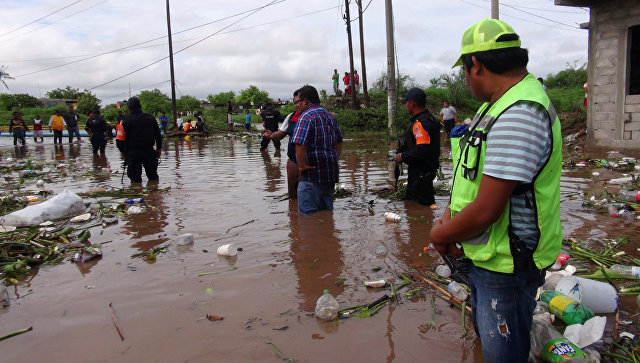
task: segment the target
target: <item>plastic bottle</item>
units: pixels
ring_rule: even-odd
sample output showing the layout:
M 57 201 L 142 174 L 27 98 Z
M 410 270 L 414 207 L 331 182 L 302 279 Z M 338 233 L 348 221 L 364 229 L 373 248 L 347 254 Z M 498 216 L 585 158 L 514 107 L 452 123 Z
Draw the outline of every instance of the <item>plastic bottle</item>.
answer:
M 451 269 L 446 265 L 439 265 L 435 270 L 436 273 L 440 276 L 446 278 L 450 277 L 451 273 Z
M 640 190 L 636 191 L 637 190 L 631 190 L 621 189 L 618 195 L 618 199 L 625 201 L 632 202 L 640 203 Z
M 563 320 L 567 325 L 578 324 L 582 324 L 596 315 L 588 308 L 582 304 L 579 303 L 575 300 L 555 290 L 549 290 L 543 292 L 540 299 L 548 304 L 549 304 L 549 310 L 555 315 Z
M 327 321 L 330 321 L 336 319 L 338 315 L 339 305 L 338 301 L 331 295 L 327 289 L 323 290 L 323 294 L 317 301 L 315 309 L 315 316 L 320 319 Z
M 607 180 L 607 184 L 616 185 L 620 185 L 633 182 L 633 177 L 629 176 L 627 177 L 626 177 L 611 179 L 608 182 Z
M 461 301 L 462 301 L 466 300 L 468 296 L 468 292 L 467 291 L 463 286 L 458 283 L 454 281 L 449 284 L 447 288 L 449 292 L 450 293 L 457 299 Z
M 565 361 L 580 362 L 586 362 L 584 352 L 577 346 L 566 339 L 548 323 L 538 319 L 533 319 L 531 334 L 531 351 L 544 362 L 561 362 Z
M 391 212 L 385 212 L 384 216 L 387 221 L 399 222 L 402 218 L 401 216 L 395 213 Z
M 140 197 L 141 198 L 133 198 L 127 199 L 122 202 L 125 204 L 130 204 L 141 203 L 145 202 L 144 198 Z
M 638 278 L 640 278 L 640 267 L 636 266 L 614 264 L 609 268 L 612 270 L 624 276 L 630 276 Z
M 635 214 L 626 209 L 621 209 L 618 214 L 618 217 L 626 222 L 630 223 L 635 221 Z
M 616 207 L 612 205 L 608 207 L 608 211 L 611 217 L 616 218 L 618 217 L 618 211 L 617 207 Z
M 383 245 L 381 245 L 377 247 L 375 251 L 376 256 L 381 257 L 382 257 L 386 256 L 388 251 L 386 247 Z

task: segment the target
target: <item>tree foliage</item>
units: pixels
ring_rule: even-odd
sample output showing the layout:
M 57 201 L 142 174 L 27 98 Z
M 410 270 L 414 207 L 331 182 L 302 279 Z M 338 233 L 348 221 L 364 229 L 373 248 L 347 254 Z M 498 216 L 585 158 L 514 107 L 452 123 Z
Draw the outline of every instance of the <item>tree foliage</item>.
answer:
M 49 98 L 56 99 L 78 99 L 81 94 L 86 93 L 91 93 L 85 89 L 85 92 L 81 92 L 79 89 L 70 87 L 71 86 L 66 86 L 66 88 L 64 89 L 59 88 L 48 91 L 45 95 Z
M 260 104 L 272 102 L 271 98 L 269 97 L 268 92 L 260 90 L 256 86 L 252 85 L 250 87 L 241 91 L 239 96 L 236 98 L 235 102 L 245 104 L 245 103 L 250 104 L 252 101 L 254 105 L 260 105 Z
M 86 93 L 82 93 L 78 96 L 77 101 L 77 109 L 79 113 L 85 114 L 94 113 L 100 109 L 100 104 L 101 100 L 99 99 L 89 91 L 86 91 Z
M 444 101 L 448 101 L 456 107 L 465 107 L 473 109 L 479 107 L 479 103 L 475 99 L 471 91 L 466 82 L 465 75 L 465 71 L 463 67 L 458 67 L 458 69 L 453 71 L 450 73 L 443 74 L 436 78 L 430 79 L 430 88 L 440 89 L 444 90 Z
M 579 68 L 577 65 L 578 61 L 575 60 L 573 64 L 567 63 L 566 66 L 567 68 L 555 74 L 556 75 L 549 74 L 544 82 L 547 87 L 550 88 L 562 87 L 566 88 L 571 87 L 582 87 L 587 81 L 587 73 L 586 64 L 582 64 Z
M 397 94 L 400 96 L 404 96 L 410 88 L 417 87 L 424 88 L 416 82 L 412 76 L 405 74 L 400 73 L 396 75 L 396 84 Z M 371 92 L 377 92 L 388 93 L 388 86 L 387 75 L 384 71 L 374 82 L 371 88 Z
M 183 111 L 188 111 L 192 112 L 197 111 L 201 113 L 202 109 L 202 102 L 196 98 L 188 95 L 184 95 L 177 100 L 177 106 L 178 110 Z
M 137 96 L 141 103 L 143 112 L 154 114 L 162 112 L 167 112 L 171 109 L 170 101 L 169 97 L 163 93 L 159 89 L 155 89 L 151 91 L 144 90 L 140 92 Z
M 229 91 L 227 92 L 221 92 L 215 95 L 210 94 L 207 98 L 210 103 L 215 106 L 226 106 L 229 101 L 233 102 L 235 100 L 236 96 L 234 91 Z
M 0 94 L 0 106 L 5 110 L 12 111 L 30 107 L 37 107 L 41 106 L 41 102 L 36 98 L 28 94 Z

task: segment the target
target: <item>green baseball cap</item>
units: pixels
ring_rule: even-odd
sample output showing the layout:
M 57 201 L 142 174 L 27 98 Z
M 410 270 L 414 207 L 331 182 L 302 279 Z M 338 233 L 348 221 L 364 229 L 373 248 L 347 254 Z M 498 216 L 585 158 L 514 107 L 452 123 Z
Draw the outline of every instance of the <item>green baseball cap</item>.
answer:
M 463 34 L 461 45 L 461 55 L 484 51 L 508 48 L 521 46 L 521 42 L 514 30 L 510 25 L 500 20 L 486 18 L 469 27 Z M 497 41 L 498 38 L 507 34 L 513 34 L 518 38 L 514 40 Z M 460 56 L 452 68 L 462 65 L 462 60 Z

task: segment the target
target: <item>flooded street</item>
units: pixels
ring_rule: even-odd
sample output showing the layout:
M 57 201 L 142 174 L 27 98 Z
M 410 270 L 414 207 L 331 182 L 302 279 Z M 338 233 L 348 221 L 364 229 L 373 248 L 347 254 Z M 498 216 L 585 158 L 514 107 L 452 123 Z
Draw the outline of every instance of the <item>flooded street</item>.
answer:
M 286 199 L 286 154 L 276 158 L 271 144 L 267 154 L 260 153 L 259 137 L 214 137 L 207 139 L 166 139 L 159 169 L 160 182 L 157 188 L 143 184 L 148 205 L 154 207 L 142 214 L 121 216 L 118 225 L 92 227 L 90 242 L 103 244 L 103 258 L 79 265 L 67 261 L 56 266 L 44 266 L 18 286 L 9 287 L 13 305 L 0 310 L 1 335 L 32 326 L 34 331 L 0 342 L 3 362 L 28 361 L 74 362 L 87 361 L 261 361 L 276 362 L 288 359 L 304 362 L 337 361 L 372 362 L 438 361 L 443 362 L 482 362 L 482 353 L 468 318 L 466 336 L 462 329 L 460 312 L 436 297 L 434 305 L 430 293 L 417 298 L 393 303 L 367 319 L 354 318 L 325 323 L 314 318 L 315 301 L 327 288 L 343 307 L 373 302 L 389 291 L 364 288 L 364 280 L 396 279 L 396 272 L 408 273 L 412 267 L 433 266 L 436 260 L 423 252 L 433 220 L 440 217 L 449 199 L 445 196 L 436 197 L 440 209 L 432 211 L 414 202 L 394 201 L 377 197 L 373 190 L 388 183 L 387 145 L 379 136 L 359 136 L 345 141 L 340 164 L 340 181 L 354 189 L 353 195 L 336 199 L 333 213 L 324 211 L 305 217 L 298 216 L 296 201 Z M 586 240 L 632 236 L 627 251 L 635 251 L 639 223 L 624 225 L 621 221 L 582 207 L 581 193 L 594 187 L 591 171 L 577 168 L 563 172 L 561 211 L 564 235 Z M 50 137 L 42 144 L 13 149 L 10 137 L 0 139 L 0 163 L 10 158 L 69 163 L 76 158 L 90 169 L 100 167 L 122 170 L 120 154 L 110 140 L 106 157 L 93 157 L 88 140 L 81 144 L 67 144 L 56 150 Z M 57 194 L 66 188 L 76 193 L 103 186 L 121 188 L 121 173 L 81 176 L 45 186 Z M 243 249 L 231 260 L 216 255 L 216 248 L 229 242 Z M 163 245 L 169 246 L 152 262 L 131 255 Z M 175 238 L 185 233 L 194 233 L 194 245 L 176 247 Z M 383 213 L 391 210 L 404 217 L 400 223 L 385 222 Z M 624 309 L 636 311 L 635 297 L 622 299 Z M 111 316 L 114 310 L 124 341 L 118 335 Z M 451 161 L 443 164 L 444 175 L 451 177 Z M 208 321 L 207 314 L 223 316 L 224 321 Z M 27 179 L 25 188 L 35 190 L 35 179 Z M 379 245 L 389 252 L 383 256 L 374 254 Z M 446 143 L 442 155 L 450 155 Z

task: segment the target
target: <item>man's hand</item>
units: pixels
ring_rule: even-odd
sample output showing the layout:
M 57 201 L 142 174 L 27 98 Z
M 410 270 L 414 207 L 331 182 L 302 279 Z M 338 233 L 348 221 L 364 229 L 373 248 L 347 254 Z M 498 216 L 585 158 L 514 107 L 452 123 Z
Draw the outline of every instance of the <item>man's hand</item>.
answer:
M 395 156 L 395 158 L 396 162 L 401 163 L 403 162 L 402 155 L 402 153 L 397 153 Z
M 271 139 L 272 135 L 272 132 L 270 130 L 266 130 L 263 134 L 262 136 L 267 138 L 270 139 Z
M 157 149 L 159 150 L 156 150 L 157 157 L 159 158 L 161 155 L 162 150 L 161 149 Z
M 315 167 L 316 166 L 302 165 L 300 163 L 298 171 L 298 176 L 302 176 L 303 172 L 307 170 L 314 169 Z

